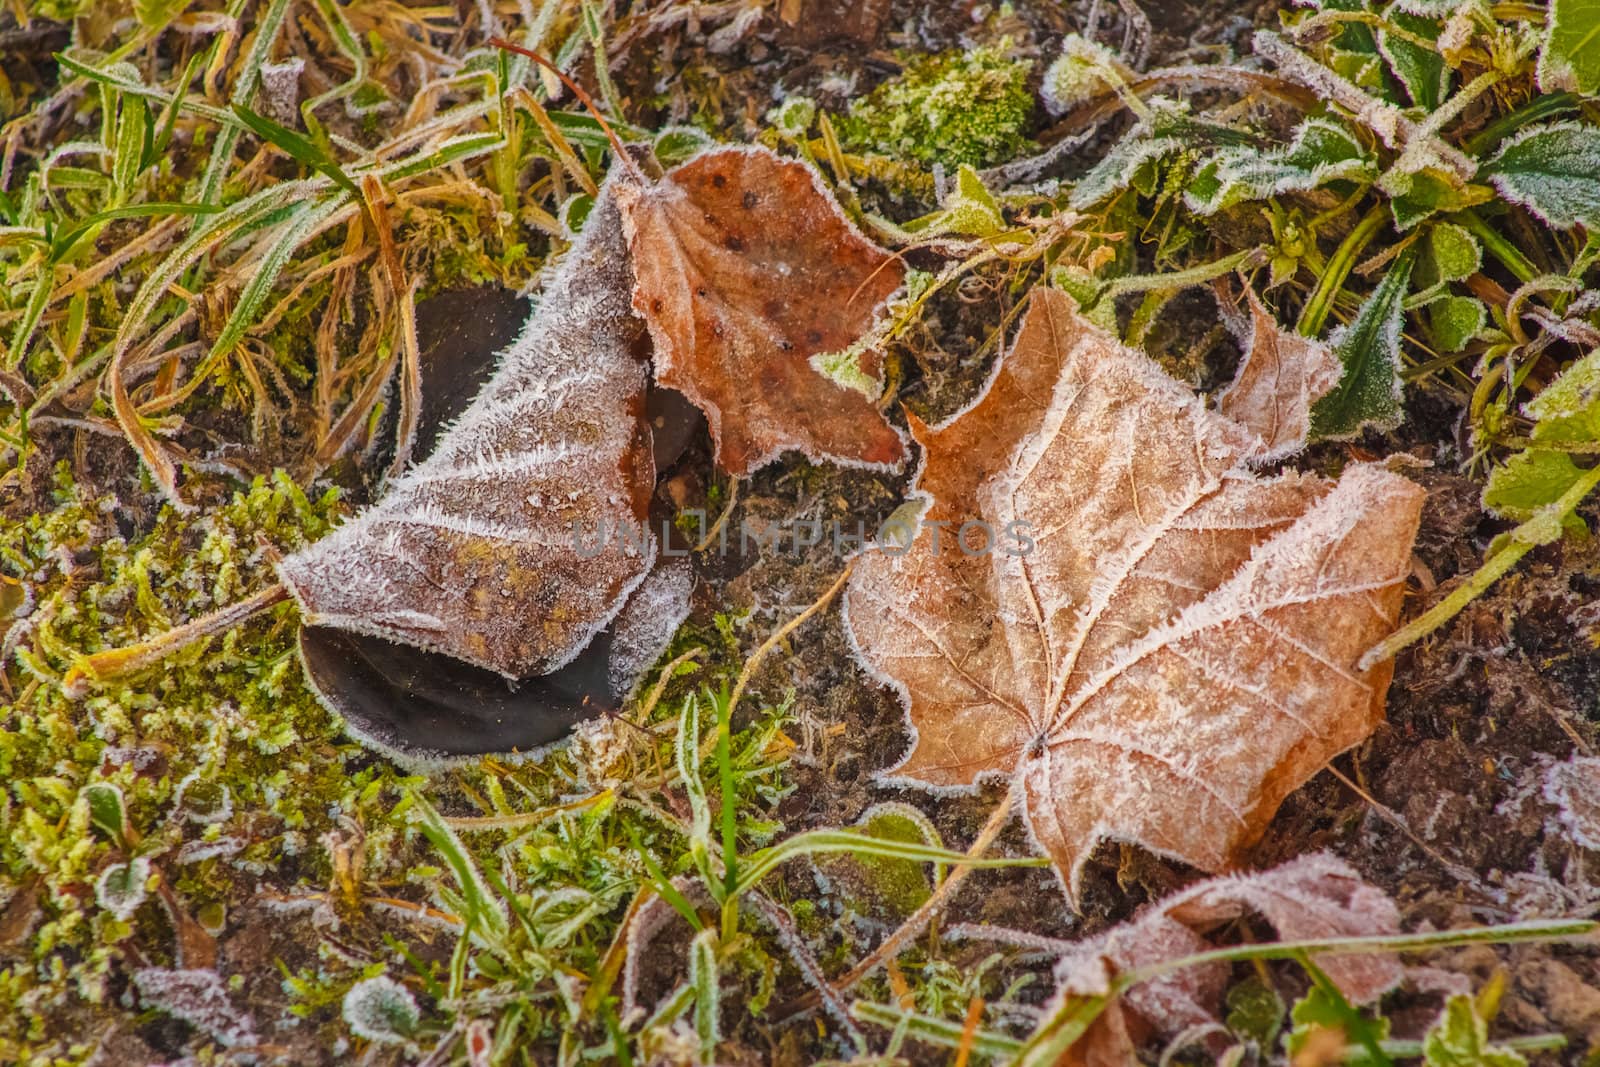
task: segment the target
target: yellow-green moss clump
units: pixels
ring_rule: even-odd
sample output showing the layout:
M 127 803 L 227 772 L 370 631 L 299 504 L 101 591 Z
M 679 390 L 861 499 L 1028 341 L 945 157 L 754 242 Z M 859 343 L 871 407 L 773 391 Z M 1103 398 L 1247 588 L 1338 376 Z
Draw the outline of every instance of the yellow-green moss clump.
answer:
M 848 114 L 836 123 L 846 147 L 882 153 L 927 164 L 940 163 L 952 171 L 959 165 L 987 166 L 1017 155 L 1029 143 L 1024 133 L 1035 104 L 1027 83 L 1032 64 L 1028 60 L 1007 58 L 1007 42 L 968 51 L 956 50 L 912 60 L 902 73 L 851 104 Z
M 368 860 L 385 855 L 394 833 L 383 816 L 407 782 L 342 738 L 336 721 L 310 696 L 296 654 L 293 610 L 283 606 L 120 684 L 100 686 L 79 702 L 64 696 L 59 681 L 75 655 L 136 641 L 253 592 L 272 580 L 272 558 L 326 532 L 335 509 L 332 494 L 312 502 L 285 476 L 259 480 L 225 506 L 197 518 L 166 511 L 148 534 L 128 543 L 118 532 L 116 499 L 85 497 L 61 468 L 55 509 L 0 531 L 0 573 L 31 588 L 33 605 L 8 635 L 0 711 L 0 909 L 15 925 L 0 957 L 0 1062 L 74 1060 L 91 1048 L 95 1034 L 60 1032 L 72 1003 L 105 1003 L 114 962 L 131 947 L 146 962 L 173 959 L 172 929 L 159 904 L 158 882 L 172 886 L 193 914 L 239 905 L 258 887 L 257 877 L 299 854 L 295 869 L 326 879 L 317 838 L 344 816 L 366 824 Z

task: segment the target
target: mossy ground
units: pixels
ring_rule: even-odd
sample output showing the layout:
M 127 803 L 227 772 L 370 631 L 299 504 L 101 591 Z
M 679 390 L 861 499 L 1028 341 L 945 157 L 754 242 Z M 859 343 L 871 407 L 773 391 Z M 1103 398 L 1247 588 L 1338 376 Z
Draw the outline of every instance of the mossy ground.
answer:
M 73 243 L 3 243 L 0 536 L 0 831 L 0 1063 L 255 1059 L 289 1064 L 408 1060 L 484 1038 L 499 1062 L 693 1058 L 701 1051 L 691 1027 L 622 1017 L 630 984 L 642 1007 L 683 1002 L 698 937 L 667 912 L 651 944 L 614 941 L 633 900 L 679 887 L 690 912 L 710 912 L 689 833 L 697 805 L 674 734 L 691 711 L 710 767 L 718 700 L 757 645 L 831 586 L 839 566 L 825 551 L 709 566 L 698 608 L 667 657 L 697 650 L 648 705 L 547 757 L 416 778 L 350 743 L 299 674 L 292 609 L 284 606 L 140 674 L 69 700 L 59 683 L 76 656 L 141 639 L 260 589 L 276 556 L 322 534 L 368 492 L 383 464 L 393 394 L 364 390 L 397 350 L 396 292 L 381 269 L 392 253 L 422 294 L 475 282 L 524 286 L 563 237 L 558 218 L 602 160 L 603 139 L 585 116 L 550 113 L 575 155 L 559 152 L 528 108 L 499 107 L 510 87 L 474 4 L 455 20 L 416 7 L 295 4 L 263 62 L 302 57 L 301 98 L 332 93 L 308 122 L 277 113 L 341 160 L 419 153 L 366 210 L 335 211 L 333 182 L 227 233 L 145 301 L 127 374 L 142 428 L 182 460 L 189 513 L 168 508 L 118 426 L 105 378 L 131 303 L 185 233 L 182 216 L 104 216 L 132 205 L 196 201 L 214 166 L 220 126 L 183 113 L 161 153 L 128 148 L 164 126 L 161 106 L 135 120 L 137 94 L 73 79 L 51 56 L 72 45 L 81 61 L 133 60 L 119 75 L 164 88 L 196 61 L 195 94 L 221 108 L 257 49 L 255 9 L 214 56 L 211 38 L 173 32 L 162 4 L 21 4 L 31 27 L 0 14 L 0 104 L 7 150 L 6 225 L 88 225 Z M 1254 858 L 1263 863 L 1330 846 L 1399 898 L 1410 922 L 1445 924 L 1593 906 L 1589 854 L 1561 836 L 1528 786 L 1548 760 L 1596 743 L 1593 542 L 1554 545 L 1397 670 L 1388 728 L 1337 765 L 1407 827 L 1327 775 L 1294 796 Z M 637 139 L 675 122 L 811 154 L 851 208 L 907 221 L 936 207 L 934 166 L 995 165 L 1069 134 L 1033 103 L 1044 67 L 1090 6 L 1040 2 L 977 8 L 905 1 L 872 5 L 837 38 L 769 19 L 743 33 L 555 3 L 542 40 L 633 122 Z M 732 812 L 741 853 L 806 830 L 865 822 L 894 837 L 968 842 L 996 796 L 927 799 L 871 780 L 907 743 L 899 704 L 857 672 L 838 622 L 827 615 L 802 627 L 767 660 L 735 717 L 708 796 Z M 931 866 L 792 861 L 764 884 L 794 925 L 740 912 L 721 943 L 721 1062 L 802 1062 L 858 1054 L 845 1023 L 826 1014 L 788 1018 L 780 1008 L 806 994 L 804 959 L 835 975 L 861 958 L 922 893 Z M 978 390 L 1042 261 L 986 263 L 932 298 L 891 345 L 895 398 L 928 422 L 950 415 Z M 1084 915 L 1072 915 L 1047 872 L 997 870 L 965 884 L 947 913 L 1060 937 L 1097 931 L 1191 876 L 1132 848 L 1105 847 L 1092 868 Z M 863 993 L 959 1023 L 978 997 L 988 1026 L 1017 1028 L 1047 997 L 1048 967 L 1024 954 L 940 939 L 936 930 Z M 1187 266 L 1229 225 L 1238 245 L 1272 239 L 1259 215 L 1194 226 L 1165 194 L 1145 213 L 1127 201 L 1059 249 L 1059 265 L 1103 277 Z M 1501 1018 L 1516 1030 L 1593 1037 L 1594 956 L 1570 949 L 1482 950 L 1443 961 L 1481 983 L 1498 967 L 1512 976 Z M 881 522 L 902 499 L 906 479 L 789 461 L 740 486 L 735 521 Z M 1224 380 L 1235 355 L 1206 298 L 1120 307 L 1174 371 L 1207 386 Z M 1419 557 L 1437 583 L 1474 570 L 1497 530 L 1468 478 L 1434 471 Z M 1152 6 L 1158 56 L 1222 48 L 1275 6 L 1222 3 Z M 216 969 L 231 1013 L 250 1018 L 260 1045 L 239 1049 L 198 1003 L 153 1007 L 135 981 L 144 969 Z M 1413 388 L 1406 428 L 1358 447 L 1428 459 L 1448 455 L 1462 398 L 1429 380 Z M 219 202 L 232 206 L 317 171 L 304 157 L 245 139 L 220 171 Z M 676 501 L 717 511 L 727 496 L 702 441 L 670 487 Z M 402 983 L 419 1008 L 351 1021 L 347 992 L 382 973 Z M 800 95 L 819 107 L 798 131 L 768 112 Z M 1398 1024 L 1427 1023 L 1403 997 L 1386 1007 Z M 1346 452 L 1326 445 L 1306 462 L 1332 469 Z M 1023 855 L 1030 845 L 1013 825 L 999 847 Z M 610 79 L 595 78 L 596 46 L 616 60 Z M 941 258 L 913 249 L 912 266 L 937 272 Z M 332 221 L 289 233 L 319 205 Z M 1047 192 L 1021 198 L 1028 210 L 1055 210 Z M 921 821 L 875 805 L 915 802 Z M 944 1053 L 912 1044 L 910 1058 L 937 1063 Z M 1301 979 L 1271 972 L 1290 1000 Z M 282 272 L 253 291 L 268 261 Z

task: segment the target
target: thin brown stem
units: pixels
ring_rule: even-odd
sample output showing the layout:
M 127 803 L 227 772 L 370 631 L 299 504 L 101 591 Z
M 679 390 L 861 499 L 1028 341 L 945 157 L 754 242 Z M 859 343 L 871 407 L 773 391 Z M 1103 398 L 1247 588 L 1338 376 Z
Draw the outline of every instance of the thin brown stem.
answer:
M 154 664 L 196 641 L 226 631 L 259 613 L 288 599 L 288 590 L 282 583 L 276 583 L 247 598 L 136 644 L 79 657 L 63 678 L 62 689 L 70 698 L 77 699 L 86 694 L 91 683 L 108 681 L 127 676 Z

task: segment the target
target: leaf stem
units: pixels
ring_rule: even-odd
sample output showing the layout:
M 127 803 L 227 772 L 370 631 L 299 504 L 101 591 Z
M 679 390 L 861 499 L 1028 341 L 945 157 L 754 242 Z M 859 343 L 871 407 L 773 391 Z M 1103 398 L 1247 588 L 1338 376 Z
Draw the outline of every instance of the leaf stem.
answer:
M 1304 337 L 1316 337 L 1322 332 L 1336 295 L 1343 286 L 1361 253 L 1381 226 L 1386 216 L 1386 207 L 1381 201 L 1371 207 L 1335 250 L 1311 295 L 1306 302 L 1296 326 L 1296 331 Z
M 1109 282 L 1096 295 L 1090 306 L 1130 293 L 1174 290 L 1203 284 L 1224 276 L 1241 267 L 1247 267 L 1262 254 L 1258 248 L 1248 248 L 1214 261 L 1178 271 L 1126 276 Z
M 159 661 L 196 641 L 225 631 L 288 598 L 287 588 L 279 582 L 247 598 L 136 644 L 79 657 L 63 678 L 62 687 L 67 696 L 75 699 L 85 694 L 90 683 L 113 680 L 134 673 Z
M 1542 272 L 1495 228 L 1489 226 L 1475 211 L 1468 209 L 1457 213 L 1455 219 L 1481 241 L 1487 250 L 1522 283 L 1530 282 Z

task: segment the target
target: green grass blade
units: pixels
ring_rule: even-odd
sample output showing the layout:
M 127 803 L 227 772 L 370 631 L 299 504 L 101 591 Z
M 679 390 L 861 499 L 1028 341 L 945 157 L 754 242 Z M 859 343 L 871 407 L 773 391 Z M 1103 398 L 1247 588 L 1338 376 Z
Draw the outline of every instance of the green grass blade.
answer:
M 231 110 L 241 123 L 263 140 L 274 145 L 305 166 L 327 177 L 358 200 L 362 197 L 359 187 L 343 170 L 337 161 L 322 147 L 304 136 L 253 111 L 244 105 L 235 103 Z
M 978 869 L 1048 866 L 1050 861 L 1042 857 L 1008 857 L 974 858 L 966 854 L 921 843 L 880 838 L 852 829 L 820 829 L 801 833 L 747 857 L 735 891 L 741 893 L 750 890 L 780 864 L 802 855 L 845 852 L 894 859 L 963 866 Z

